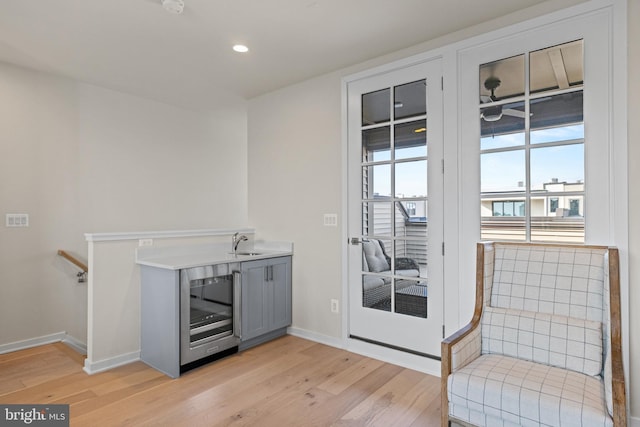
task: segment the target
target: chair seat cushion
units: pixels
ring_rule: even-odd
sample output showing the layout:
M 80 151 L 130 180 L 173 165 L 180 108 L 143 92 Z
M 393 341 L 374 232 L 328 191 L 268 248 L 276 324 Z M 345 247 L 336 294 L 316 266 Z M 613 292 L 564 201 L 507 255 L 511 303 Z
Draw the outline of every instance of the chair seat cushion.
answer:
M 450 415 L 461 420 L 480 426 L 494 426 L 496 419 L 501 419 L 504 425 L 543 426 L 613 426 L 612 421 L 606 409 L 603 380 L 599 376 L 594 377 L 573 371 L 497 354 L 487 354 L 479 357 L 461 369 L 451 374 L 448 379 L 448 394 Z

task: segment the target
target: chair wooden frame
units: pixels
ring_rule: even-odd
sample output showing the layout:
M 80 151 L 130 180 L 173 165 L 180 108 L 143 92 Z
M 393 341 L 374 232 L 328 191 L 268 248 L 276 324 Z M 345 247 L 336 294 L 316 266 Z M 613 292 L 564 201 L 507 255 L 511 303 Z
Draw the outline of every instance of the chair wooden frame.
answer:
M 586 248 L 603 249 L 609 251 L 610 309 L 610 319 L 612 374 L 613 424 L 617 427 L 627 427 L 627 420 L 626 395 L 622 351 L 622 341 L 620 311 L 620 291 L 619 256 L 617 248 L 601 246 L 581 246 Z M 484 267 L 485 249 L 494 244 L 490 242 L 477 244 L 476 267 L 476 302 L 471 322 L 441 342 L 441 425 L 444 427 L 450 424 L 447 384 L 448 378 L 452 371 L 452 347 L 479 327 L 483 311 L 484 289 Z M 526 243 L 531 246 L 551 246 L 548 244 L 542 244 Z M 512 243 L 517 246 L 525 243 Z M 510 244 L 501 242 L 501 246 Z M 563 245 L 568 248 L 575 246 Z

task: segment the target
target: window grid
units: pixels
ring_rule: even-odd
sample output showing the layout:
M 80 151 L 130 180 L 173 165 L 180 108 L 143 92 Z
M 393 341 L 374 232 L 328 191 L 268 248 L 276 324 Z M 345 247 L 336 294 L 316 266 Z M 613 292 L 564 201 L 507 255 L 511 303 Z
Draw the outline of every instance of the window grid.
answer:
M 564 208 L 570 217 L 582 216 L 582 234 L 574 243 L 584 243 L 584 217 L 580 212 L 580 205 L 581 201 L 584 210 L 585 192 L 583 183 L 581 191 L 546 191 L 543 196 L 540 192 L 532 189 L 531 150 L 555 147 L 564 147 L 572 145 L 584 145 L 584 138 L 561 140 L 531 144 L 531 109 L 532 101 L 543 100 L 553 96 L 580 92 L 584 91 L 584 81 L 580 85 L 562 89 L 553 89 L 531 94 L 530 89 L 531 75 L 530 56 L 531 52 L 524 52 L 524 96 L 521 95 L 497 100 L 480 104 L 480 109 L 496 105 L 512 104 L 519 101 L 524 101 L 524 144 L 497 148 L 481 149 L 480 155 L 493 153 L 516 152 L 520 151 L 524 152 L 525 180 L 522 191 L 481 191 L 481 201 L 491 201 L 491 208 L 492 216 L 495 217 L 495 209 L 496 203 L 515 203 L 508 197 L 524 199 L 524 231 L 523 235 L 516 233 L 503 239 L 496 239 L 495 236 L 485 238 L 485 225 L 487 216 L 481 216 L 481 240 L 556 241 L 552 235 L 548 239 L 532 238 L 532 223 L 534 222 L 532 212 L 532 201 L 544 196 L 545 215 L 558 212 L 558 198 L 565 198 Z M 568 122 L 559 126 L 548 126 L 552 129 L 572 125 Z M 536 127 L 535 131 L 543 130 L 545 127 Z M 538 222 L 544 223 L 544 219 Z M 551 204 L 555 205 L 552 210 Z

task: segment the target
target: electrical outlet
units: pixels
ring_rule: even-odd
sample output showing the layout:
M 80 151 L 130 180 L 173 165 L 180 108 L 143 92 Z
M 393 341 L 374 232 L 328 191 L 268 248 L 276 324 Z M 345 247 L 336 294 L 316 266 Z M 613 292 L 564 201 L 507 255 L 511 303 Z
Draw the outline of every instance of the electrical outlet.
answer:
M 331 299 L 331 312 L 334 313 L 339 313 L 339 301 L 336 299 Z
M 153 244 L 153 239 L 139 239 L 139 247 L 150 246 L 154 245 Z

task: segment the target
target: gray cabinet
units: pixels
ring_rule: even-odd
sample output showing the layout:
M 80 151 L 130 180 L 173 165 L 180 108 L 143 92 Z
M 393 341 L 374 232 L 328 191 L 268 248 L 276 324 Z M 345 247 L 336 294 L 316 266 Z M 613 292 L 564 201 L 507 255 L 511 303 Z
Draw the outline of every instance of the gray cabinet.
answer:
M 141 360 L 147 364 L 173 378 L 177 378 L 180 374 L 180 328 L 179 271 L 174 271 L 141 265 Z
M 248 348 L 282 335 L 286 334 L 286 329 L 291 323 L 291 256 L 272 258 L 246 262 L 241 263 L 242 279 L 241 328 L 242 332 L 241 337 L 240 349 Z

